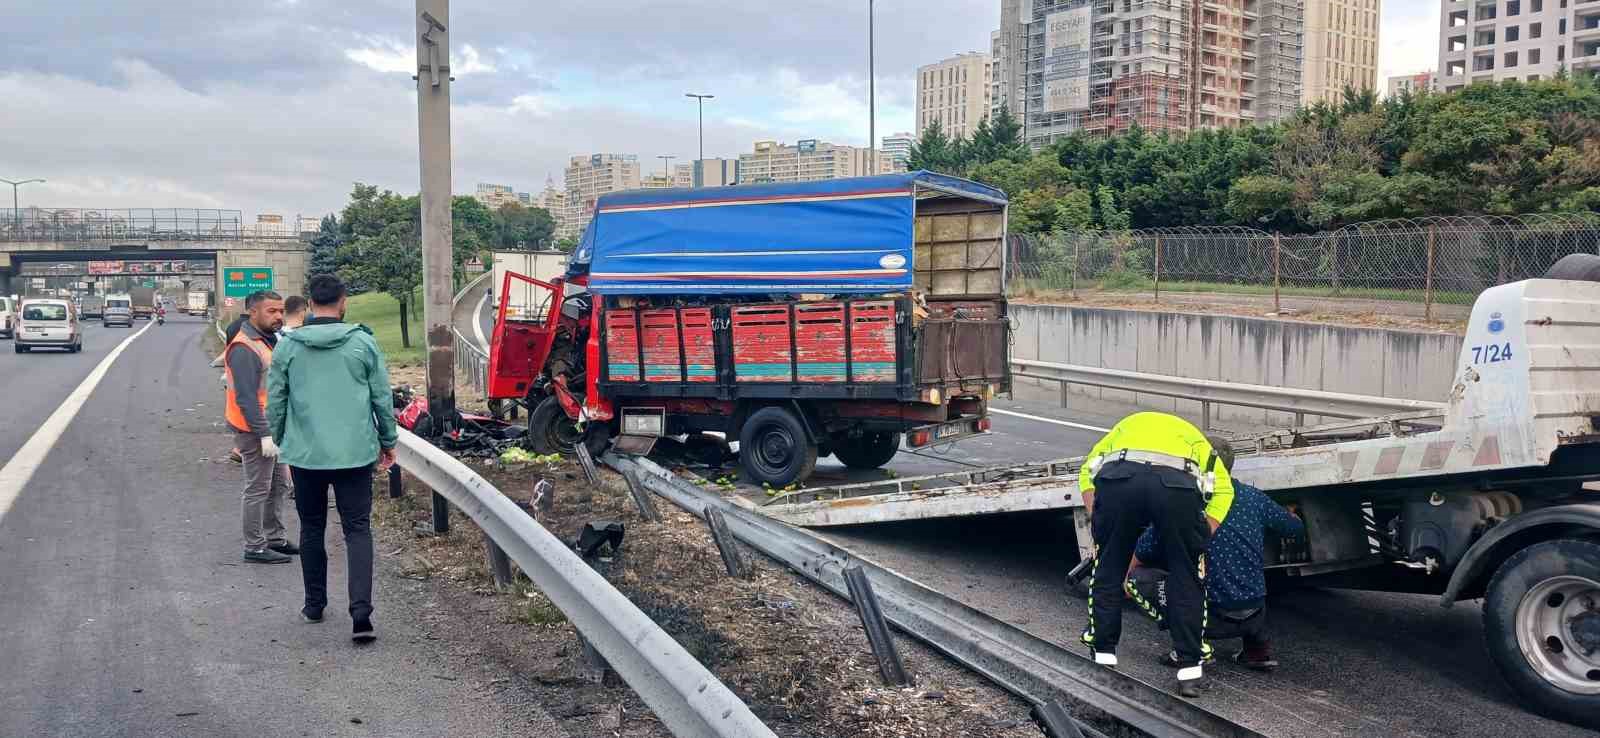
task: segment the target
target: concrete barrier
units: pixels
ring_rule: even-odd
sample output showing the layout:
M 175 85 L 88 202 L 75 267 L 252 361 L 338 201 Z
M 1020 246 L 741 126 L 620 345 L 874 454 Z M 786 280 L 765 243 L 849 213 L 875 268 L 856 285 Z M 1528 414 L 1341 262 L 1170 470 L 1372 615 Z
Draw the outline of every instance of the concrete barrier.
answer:
M 1057 305 L 1012 304 L 1011 311 L 1016 321 L 1011 357 L 1195 378 L 1442 402 L 1450 389 L 1463 338 L 1455 335 L 1209 314 L 1174 313 Z M 1197 402 L 1090 387 L 1072 387 L 1071 396 L 1121 403 L 1198 417 L 1200 410 Z M 1217 421 L 1282 426 L 1293 424 L 1293 415 L 1264 410 L 1218 406 Z M 1056 392 L 1031 380 L 1018 379 L 1019 397 L 1032 385 L 1037 393 Z M 1308 417 L 1307 422 L 1321 422 L 1322 418 Z

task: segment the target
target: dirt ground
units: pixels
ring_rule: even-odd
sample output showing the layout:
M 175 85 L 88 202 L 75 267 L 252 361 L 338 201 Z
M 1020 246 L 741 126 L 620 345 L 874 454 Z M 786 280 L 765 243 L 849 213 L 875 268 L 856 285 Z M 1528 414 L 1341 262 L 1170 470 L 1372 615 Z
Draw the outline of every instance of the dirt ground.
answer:
M 664 522 L 650 523 L 639 515 L 620 477 L 610 473 L 599 488 L 590 486 L 569 459 L 505 465 L 496 460 L 470 460 L 468 465 L 524 506 L 536 481 L 546 479 L 555 485 L 554 509 L 540 522 L 560 539 L 573 543 L 587 521 L 619 520 L 626 528 L 620 551 L 603 553 L 595 568 L 744 700 L 778 735 L 788 737 L 900 736 L 1008 738 L 1039 735 L 1025 703 L 897 632 L 897 644 L 916 685 L 908 688 L 884 687 L 858 618 L 849 604 L 747 548 L 741 549 L 754 572 L 746 579 L 729 578 L 707 529 L 699 519 L 657 498 Z M 591 682 L 575 628 L 520 572 L 512 591 L 497 592 L 485 566 L 482 533 L 458 511 L 453 511 L 451 532 L 445 537 L 418 537 L 412 527 L 429 519 L 428 491 L 406 474 L 403 497 L 392 501 L 380 482 L 374 511 L 380 554 L 400 562 L 402 574 L 433 586 L 455 632 L 469 633 L 544 698 L 545 707 L 573 737 L 670 735 L 636 696 L 612 676 L 604 685 Z
M 1069 305 L 1154 311 L 1218 314 L 1340 325 L 1445 333 L 1464 334 L 1469 306 L 1436 306 L 1435 318 L 1430 321 L 1422 318 L 1420 305 L 1377 300 L 1318 298 L 1287 296 L 1282 299 L 1282 312 L 1274 311 L 1271 296 L 1200 293 L 1163 293 L 1158 302 L 1153 295 L 1093 290 L 1079 290 L 1072 293 L 1062 292 L 1040 293 L 1012 297 L 1011 301 L 1018 304 Z

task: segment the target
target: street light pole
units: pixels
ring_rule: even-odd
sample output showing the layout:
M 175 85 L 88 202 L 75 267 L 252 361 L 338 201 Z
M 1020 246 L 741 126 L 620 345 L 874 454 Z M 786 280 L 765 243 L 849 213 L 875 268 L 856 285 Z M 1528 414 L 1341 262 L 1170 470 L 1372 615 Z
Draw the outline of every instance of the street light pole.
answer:
M 663 160 L 663 173 L 666 184 L 670 187 L 672 183 L 672 179 L 669 167 L 670 160 L 677 158 L 675 155 L 659 155 L 656 157 Z
M 20 210 L 18 196 L 18 189 L 21 185 L 31 183 L 43 183 L 47 180 L 41 179 L 31 179 L 15 181 L 0 179 L 0 183 L 10 184 L 13 188 L 14 211 L 14 226 L 20 230 L 21 225 Z
M 704 156 L 703 133 L 703 104 L 704 100 L 716 97 L 711 94 L 686 93 L 686 97 L 697 99 L 697 104 L 699 111 L 699 157 L 696 164 L 703 167 Z
M 451 164 L 449 34 L 449 0 L 416 0 L 417 65 L 416 86 L 419 141 L 421 221 L 425 342 L 427 346 L 426 382 L 433 437 L 451 431 L 455 410 L 453 338 L 450 321 L 453 282 Z M 432 533 L 443 534 L 449 530 L 448 502 L 435 492 L 432 498 Z
M 868 175 L 877 175 L 875 125 L 875 57 L 874 0 L 868 0 L 869 10 L 869 108 Z

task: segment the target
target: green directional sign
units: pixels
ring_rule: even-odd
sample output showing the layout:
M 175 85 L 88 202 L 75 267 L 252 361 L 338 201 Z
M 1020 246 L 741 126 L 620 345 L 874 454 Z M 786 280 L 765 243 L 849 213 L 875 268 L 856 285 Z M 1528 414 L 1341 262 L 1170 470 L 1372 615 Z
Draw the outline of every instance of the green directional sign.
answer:
M 223 271 L 224 297 L 244 298 L 256 291 L 273 289 L 273 275 L 271 267 L 229 267 Z
M 149 288 L 155 288 L 157 285 L 156 281 L 152 280 L 146 280 L 143 282 L 143 286 Z

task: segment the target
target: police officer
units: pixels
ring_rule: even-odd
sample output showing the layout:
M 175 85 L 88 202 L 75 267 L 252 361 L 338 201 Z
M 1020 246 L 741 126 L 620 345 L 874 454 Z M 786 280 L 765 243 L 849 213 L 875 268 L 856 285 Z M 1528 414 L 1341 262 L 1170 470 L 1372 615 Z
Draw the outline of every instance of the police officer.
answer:
M 1211 535 L 1226 517 L 1233 500 L 1233 486 L 1227 471 L 1203 433 L 1182 418 L 1163 413 L 1143 412 L 1122 419 L 1094 446 L 1080 471 L 1079 488 L 1090 515 L 1096 558 L 1090 578 L 1089 623 L 1081 638 L 1099 665 L 1115 666 L 1121 627 L 1123 584 L 1138 539 L 1147 524 L 1157 531 L 1170 572 L 1167 584 L 1168 609 L 1180 695 L 1195 698 L 1208 648 L 1204 645 L 1205 597 L 1203 582 L 1203 555 Z

